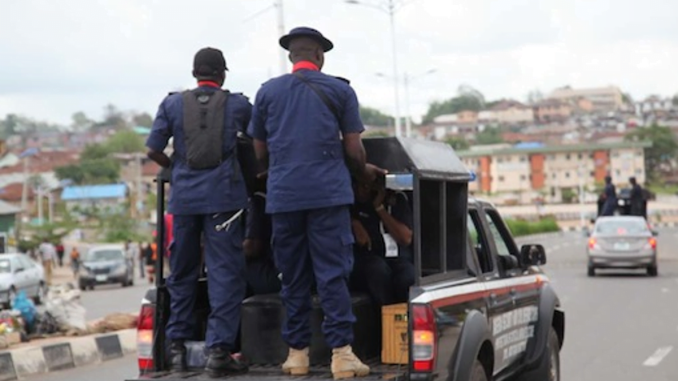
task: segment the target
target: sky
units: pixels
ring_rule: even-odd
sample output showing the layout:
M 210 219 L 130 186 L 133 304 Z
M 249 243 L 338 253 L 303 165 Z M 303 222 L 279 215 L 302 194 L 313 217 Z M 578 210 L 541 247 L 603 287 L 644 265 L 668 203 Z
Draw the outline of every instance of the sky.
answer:
M 105 104 L 112 103 L 122 110 L 154 113 L 166 93 L 194 85 L 191 75 L 193 54 L 208 45 L 223 50 L 230 70 L 225 87 L 254 99 L 257 90 L 267 79 L 281 74 L 277 14 L 270 0 L 0 0 L 0 119 L 10 112 L 66 125 L 76 111 L 83 111 L 93 118 L 102 118 Z M 547 94 L 559 86 L 588 87 L 615 85 L 638 100 L 652 94 L 672 96 L 678 92 L 678 22 L 678 0 L 403 0 L 394 17 L 401 116 L 412 115 L 417 121 L 427 110 L 429 102 L 454 97 L 460 85 L 469 85 L 481 91 L 488 99 L 509 98 L 525 101 L 528 93 L 536 88 Z M 327 53 L 324 72 L 350 79 L 362 105 L 395 115 L 392 44 L 389 14 L 366 5 L 386 5 L 389 0 L 364 0 L 362 5 L 347 4 L 344 0 L 283 0 L 285 31 L 297 26 L 315 27 L 335 43 L 335 49 Z M 404 83 L 405 72 L 412 78 L 406 93 Z

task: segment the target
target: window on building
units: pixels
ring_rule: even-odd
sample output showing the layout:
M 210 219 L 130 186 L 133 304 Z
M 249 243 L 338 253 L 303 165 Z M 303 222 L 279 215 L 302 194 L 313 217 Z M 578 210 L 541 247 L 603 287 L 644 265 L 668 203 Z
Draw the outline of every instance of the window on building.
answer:
M 521 156 L 520 158 L 520 162 L 525 162 L 527 161 L 527 157 L 525 156 Z
M 583 158 L 583 154 L 579 153 L 578 156 L 578 160 L 582 160 Z
M 570 160 L 571 159 L 571 155 L 570 154 L 566 154 L 566 160 Z
M 503 163 L 504 160 L 503 157 L 498 157 L 497 160 L 498 163 Z
M 568 172 L 566 172 L 565 175 L 566 178 L 570 178 L 570 173 Z
M 621 171 L 619 170 L 615 170 L 616 177 L 617 176 L 621 176 Z
M 552 178 L 555 179 L 557 178 L 557 174 L 555 173 L 556 172 L 552 173 Z
M 594 159 L 594 153 L 590 153 L 589 155 L 589 159 Z
M 591 171 L 590 173 L 590 177 L 595 177 L 595 171 Z
M 503 182 L 504 180 L 504 176 L 499 176 L 498 179 L 499 182 Z
M 526 176 L 525 175 L 521 175 L 520 178 L 521 181 L 525 181 L 526 180 Z

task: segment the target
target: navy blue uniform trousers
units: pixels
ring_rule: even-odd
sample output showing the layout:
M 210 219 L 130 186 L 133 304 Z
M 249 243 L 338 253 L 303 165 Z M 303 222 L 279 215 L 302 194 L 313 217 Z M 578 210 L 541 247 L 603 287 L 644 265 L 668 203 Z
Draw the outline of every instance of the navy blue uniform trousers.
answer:
M 204 215 L 175 215 L 173 224 L 174 242 L 170 257 L 171 274 L 166 281 L 171 301 L 171 312 L 166 330 L 168 340 L 187 340 L 195 338 L 197 325 L 195 319 L 194 311 L 201 261 L 201 236 L 204 232 L 204 254 L 207 271 L 209 301 L 211 310 L 208 320 L 205 344 L 208 349 L 218 347 L 231 351 L 234 347 L 239 327 L 241 303 L 245 294 L 245 260 L 242 248 L 243 236 L 243 229 L 241 217 L 232 222 L 227 229 L 216 230 L 216 226 L 222 224 L 234 215 L 234 211 Z
M 286 319 L 283 324 L 282 332 L 284 341 L 293 349 L 302 349 L 308 347 L 311 341 L 310 314 L 312 309 L 311 288 L 315 277 L 318 292 L 325 317 L 322 328 L 327 344 L 332 348 L 338 348 L 353 343 L 353 324 L 355 320 L 348 285 L 348 281 L 353 264 L 352 246 L 353 240 L 348 206 L 333 207 L 272 214 L 273 246 L 276 265 L 282 274 L 282 287 L 281 294 L 286 311 Z

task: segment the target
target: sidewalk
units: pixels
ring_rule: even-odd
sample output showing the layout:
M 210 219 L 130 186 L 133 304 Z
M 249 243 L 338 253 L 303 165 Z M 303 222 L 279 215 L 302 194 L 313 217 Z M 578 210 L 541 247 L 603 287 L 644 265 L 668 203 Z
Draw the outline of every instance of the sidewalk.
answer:
M 99 363 L 124 356 L 136 352 L 136 329 L 126 329 L 120 331 L 71 337 L 55 337 L 33 340 L 29 342 L 17 344 L 5 350 L 0 350 L 0 381 L 9 381 L 22 379 L 28 376 Z M 77 283 L 70 266 L 69 259 L 65 258 L 63 267 L 55 266 L 52 271 L 52 285 L 71 283 L 77 287 Z

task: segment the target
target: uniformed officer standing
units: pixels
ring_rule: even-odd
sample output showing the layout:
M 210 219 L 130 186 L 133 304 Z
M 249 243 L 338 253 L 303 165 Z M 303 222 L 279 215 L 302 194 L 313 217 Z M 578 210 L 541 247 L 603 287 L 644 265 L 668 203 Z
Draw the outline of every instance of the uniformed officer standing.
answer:
M 311 290 L 314 274 L 324 314 L 323 331 L 327 342 L 333 350 L 332 371 L 335 378 L 341 378 L 368 375 L 369 369 L 352 352 L 354 316 L 347 284 L 352 267 L 352 236 L 349 207 L 354 202 L 349 169 L 364 182 L 371 182 L 381 170 L 365 163 L 365 152 L 359 135 L 364 129 L 359 115 L 357 98 L 352 88 L 345 82 L 320 72 L 324 62 L 324 53 L 332 49 L 334 44 L 313 28 L 299 27 L 280 39 L 280 45 L 290 51 L 289 58 L 294 65 L 293 73 L 270 80 L 257 93 L 248 134 L 253 137 L 257 157 L 268 172 L 266 212 L 272 214 L 273 248 L 276 265 L 282 274 L 282 298 L 288 314 L 283 327 L 283 337 L 290 348 L 288 359 L 282 366 L 284 372 L 296 375 L 307 374 L 309 365 L 308 350 L 311 337 L 309 322 L 312 307 Z
M 616 188 L 612 182 L 612 178 L 609 176 L 605 176 L 605 186 L 603 194 L 604 202 L 601 213 L 602 216 L 613 216 L 617 208 L 617 199 Z
M 148 140 L 149 157 L 165 168 L 171 167 L 171 192 L 168 210 L 174 217 L 173 225 L 174 239 L 172 254 L 169 259 L 172 272 L 166 281 L 171 299 L 171 311 L 166 331 L 170 344 L 170 363 L 172 370 L 181 371 L 186 368 L 184 340 L 195 339 L 194 303 L 196 298 L 201 258 L 201 234 L 204 240 L 205 261 L 208 272 L 208 291 L 211 310 L 208 320 L 206 343 L 208 354 L 206 373 L 214 377 L 247 371 L 247 367 L 232 358 L 230 353 L 234 348 L 240 317 L 240 306 L 245 292 L 243 242 L 243 225 L 239 219 L 243 209 L 247 207 L 247 192 L 235 150 L 238 131 L 244 131 L 251 117 L 251 105 L 246 97 L 220 89 L 225 81 L 226 62 L 220 50 L 205 47 L 195 55 L 193 75 L 198 81 L 198 88 L 167 96 L 161 103 Z M 170 137 L 174 137 L 174 157 L 171 161 L 163 152 Z

